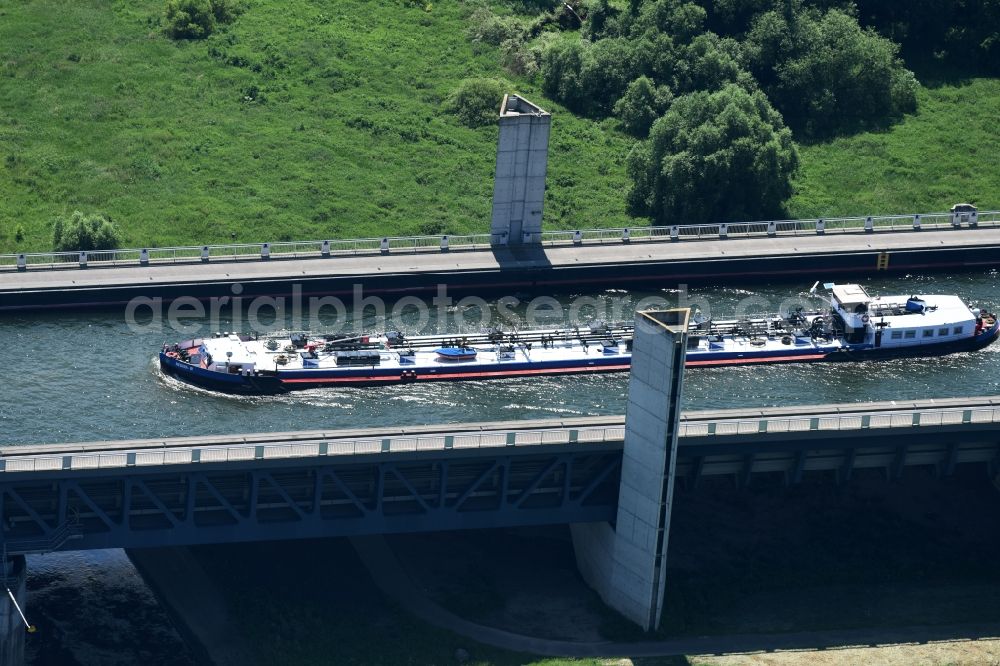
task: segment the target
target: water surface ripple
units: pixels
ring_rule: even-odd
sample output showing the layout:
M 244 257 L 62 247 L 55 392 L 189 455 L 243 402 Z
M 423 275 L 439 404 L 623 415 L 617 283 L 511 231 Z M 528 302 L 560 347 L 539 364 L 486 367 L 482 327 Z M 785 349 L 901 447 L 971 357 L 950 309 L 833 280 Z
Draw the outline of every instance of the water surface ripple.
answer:
M 135 333 L 116 312 L 25 315 L 0 319 L 0 366 L 5 376 L 0 395 L 0 444 L 13 444 L 214 434 L 616 414 L 625 412 L 627 374 L 536 378 L 364 388 L 330 388 L 270 397 L 232 397 L 205 392 L 161 375 L 154 358 L 161 342 L 187 337 L 171 331 Z M 913 359 L 860 363 L 759 366 L 689 370 L 685 380 L 684 408 L 691 409 L 766 406 L 998 394 L 1000 343 L 982 351 L 932 359 Z M 878 293 L 956 293 L 975 305 L 1000 311 L 997 271 L 966 274 L 915 276 L 864 281 L 870 291 Z M 798 286 L 761 284 L 737 288 L 722 286 L 692 289 L 688 298 L 708 300 L 716 317 L 732 313 L 742 300 L 777 305 L 797 292 Z M 627 315 L 643 297 L 658 296 L 677 304 L 674 290 L 580 294 L 618 299 Z M 444 326 L 450 331 L 473 330 L 475 324 L 454 322 L 470 312 L 456 312 Z M 368 318 L 360 326 L 369 330 L 383 325 Z M 567 311 L 575 295 L 557 297 Z M 583 308 L 583 317 L 594 316 L 593 309 Z

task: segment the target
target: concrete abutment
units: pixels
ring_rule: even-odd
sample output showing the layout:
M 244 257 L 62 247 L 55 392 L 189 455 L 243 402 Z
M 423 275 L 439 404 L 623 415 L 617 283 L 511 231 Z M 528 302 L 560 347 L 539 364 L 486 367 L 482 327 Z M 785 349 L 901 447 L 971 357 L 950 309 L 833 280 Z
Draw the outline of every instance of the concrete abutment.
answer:
M 617 514 L 614 527 L 607 523 L 573 524 L 571 530 L 578 566 L 584 578 L 607 604 L 648 631 L 657 628 L 660 622 L 665 588 L 665 574 L 678 440 L 680 406 L 689 309 L 637 313 Z

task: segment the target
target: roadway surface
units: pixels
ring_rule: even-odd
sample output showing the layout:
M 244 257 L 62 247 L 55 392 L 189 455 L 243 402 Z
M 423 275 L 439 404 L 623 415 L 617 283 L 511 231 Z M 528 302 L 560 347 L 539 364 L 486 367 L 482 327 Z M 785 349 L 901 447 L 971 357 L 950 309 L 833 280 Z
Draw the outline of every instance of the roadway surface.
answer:
M 259 286 L 247 289 L 244 295 L 291 293 L 291 283 L 302 283 L 304 293 L 351 294 L 354 284 L 364 284 L 366 292 L 426 292 L 443 283 L 458 287 L 508 288 L 598 282 L 648 281 L 654 277 L 681 279 L 743 275 L 765 277 L 824 271 L 852 273 L 937 268 L 959 269 L 998 264 L 1000 253 L 1000 227 L 974 228 L 813 234 L 704 240 L 611 242 L 515 250 L 425 251 L 287 259 L 277 258 L 141 265 L 76 267 L 0 272 L 0 310 L 6 309 L 123 303 L 136 295 L 192 296 L 200 298 L 233 293 L 223 287 L 238 283 Z M 876 258 L 881 253 L 890 253 L 887 267 L 878 268 Z
M 34 268 L 24 272 L 8 271 L 0 273 L 0 291 L 84 287 L 157 283 L 181 284 L 266 279 L 296 279 L 312 277 L 347 276 L 363 278 L 379 272 L 397 273 L 469 271 L 570 267 L 582 264 L 612 264 L 691 260 L 723 260 L 747 257 L 890 251 L 921 249 L 979 247 L 985 244 L 1000 244 L 1000 227 L 927 230 L 916 232 L 836 233 L 767 237 L 620 243 L 545 248 L 544 252 L 436 251 L 414 253 L 402 251 L 381 255 L 341 255 L 309 258 L 229 261 L 217 259 L 208 262 L 162 263 L 148 265 L 77 268 L 50 270 Z

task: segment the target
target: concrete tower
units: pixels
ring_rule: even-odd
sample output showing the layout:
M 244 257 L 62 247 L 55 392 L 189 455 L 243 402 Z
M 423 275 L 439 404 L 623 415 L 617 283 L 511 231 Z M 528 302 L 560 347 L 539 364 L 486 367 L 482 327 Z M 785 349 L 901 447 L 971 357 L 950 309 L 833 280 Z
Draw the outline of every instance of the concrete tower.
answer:
M 659 626 L 663 605 L 669 529 L 672 506 L 683 371 L 686 352 L 689 309 L 637 312 L 630 374 L 625 437 L 616 523 L 614 527 L 606 523 L 574 524 L 571 528 L 578 566 L 584 578 L 599 594 L 606 603 L 648 631 Z
M 491 228 L 491 245 L 520 245 L 540 242 L 547 161 L 547 151 L 551 120 L 551 115 L 530 102 L 515 95 L 505 95 L 500 109 L 499 129 Z

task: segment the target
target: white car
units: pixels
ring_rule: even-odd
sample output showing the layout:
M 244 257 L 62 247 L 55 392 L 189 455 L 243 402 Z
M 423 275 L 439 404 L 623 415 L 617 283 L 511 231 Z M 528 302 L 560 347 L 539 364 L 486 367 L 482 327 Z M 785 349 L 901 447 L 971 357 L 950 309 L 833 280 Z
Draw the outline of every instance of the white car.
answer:
M 977 214 L 978 210 L 976 206 L 968 203 L 960 203 L 952 206 L 950 210 L 951 216 L 951 222 L 954 228 L 959 228 L 964 222 L 971 227 L 977 227 Z

